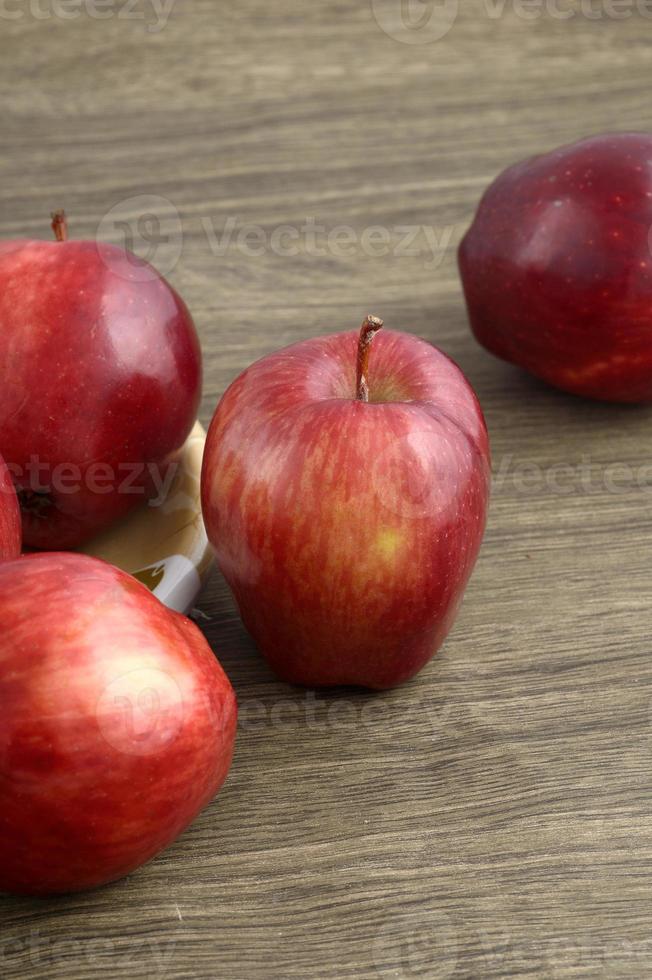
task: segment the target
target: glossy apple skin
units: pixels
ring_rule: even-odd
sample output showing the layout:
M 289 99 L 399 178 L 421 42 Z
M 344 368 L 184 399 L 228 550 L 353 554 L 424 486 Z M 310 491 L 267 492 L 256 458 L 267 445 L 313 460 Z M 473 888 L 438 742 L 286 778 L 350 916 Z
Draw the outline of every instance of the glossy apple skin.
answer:
M 500 175 L 484 194 L 474 221 L 459 249 L 459 264 L 472 328 L 479 342 L 495 355 L 518 365 L 551 384 L 580 396 L 619 402 L 652 402 L 652 134 L 625 133 L 597 136 L 517 164 Z
M 40 553 L 0 564 L 0 703 L 3 709 L 0 730 L 0 891 L 34 895 L 66 893 L 92 888 L 129 874 L 175 840 L 219 790 L 230 768 L 236 728 L 236 701 L 231 685 L 201 633 L 188 619 L 167 609 L 132 577 L 96 559 L 74 554 Z
M 20 511 L 12 479 L 4 460 L 0 456 L 0 559 L 12 559 L 20 556 L 22 540 L 22 533 Z
M 192 319 L 182 300 L 154 269 L 120 248 L 91 241 L 13 241 L 0 246 L 0 362 L 3 366 L 3 384 L 0 388 L 0 449 L 19 488 L 48 490 L 45 508 L 28 505 L 20 492 L 26 546 L 52 550 L 75 547 L 156 493 L 148 467 L 156 467 L 162 480 L 195 422 L 201 390 L 201 352 Z M 35 477 L 29 463 L 35 456 L 44 467 Z M 109 478 L 97 479 L 98 465 L 109 467 Z
M 202 477 L 203 514 L 221 569 L 233 592 L 245 625 L 276 673 L 289 682 L 309 686 L 353 685 L 377 689 L 393 687 L 417 673 L 439 648 L 453 622 L 482 540 L 489 490 L 489 455 L 487 431 L 477 399 L 460 370 L 439 350 L 411 335 L 383 330 L 373 340 L 369 369 L 370 403 L 355 400 L 357 332 L 337 334 L 299 343 L 255 363 L 230 386 L 219 405 L 209 431 Z

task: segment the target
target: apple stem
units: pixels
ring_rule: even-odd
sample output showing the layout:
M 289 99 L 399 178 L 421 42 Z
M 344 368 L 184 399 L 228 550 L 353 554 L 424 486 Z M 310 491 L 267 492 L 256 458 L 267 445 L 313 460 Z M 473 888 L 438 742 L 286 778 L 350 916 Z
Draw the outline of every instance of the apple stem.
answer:
M 67 220 L 64 210 L 57 210 L 51 214 L 52 221 L 51 226 L 57 242 L 65 242 L 67 239 Z
M 361 326 L 358 345 L 357 358 L 356 399 L 363 402 L 369 402 L 369 390 L 367 377 L 370 349 L 374 337 L 383 326 L 383 320 L 375 316 L 368 315 Z

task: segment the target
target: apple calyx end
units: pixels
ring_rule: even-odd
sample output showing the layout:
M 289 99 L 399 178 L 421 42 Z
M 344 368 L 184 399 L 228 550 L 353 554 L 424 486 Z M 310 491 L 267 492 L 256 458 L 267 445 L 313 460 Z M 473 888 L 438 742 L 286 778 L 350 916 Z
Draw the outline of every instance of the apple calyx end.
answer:
M 356 371 L 356 401 L 369 402 L 369 390 L 367 376 L 370 350 L 373 339 L 385 323 L 381 318 L 373 315 L 367 315 L 360 329 L 358 345 Z
M 41 521 L 46 519 L 53 505 L 53 500 L 48 490 L 33 490 L 17 486 L 16 491 L 21 512 L 21 514 L 34 520 Z

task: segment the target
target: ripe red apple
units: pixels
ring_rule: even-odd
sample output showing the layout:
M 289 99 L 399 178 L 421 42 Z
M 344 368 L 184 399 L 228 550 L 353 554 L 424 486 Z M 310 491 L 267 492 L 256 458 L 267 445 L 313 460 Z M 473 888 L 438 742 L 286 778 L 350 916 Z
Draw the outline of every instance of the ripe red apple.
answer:
M 171 464 L 195 422 L 201 387 L 201 354 L 192 318 L 180 297 L 152 267 L 121 248 L 92 241 L 67 241 L 63 213 L 52 216 L 57 241 L 16 240 L 0 246 L 0 362 L 3 366 L 3 384 L 0 388 L 0 452 L 11 467 L 22 510 L 25 545 L 41 549 L 72 548 L 143 501 L 160 494 Z
M 0 564 L 0 706 L 0 891 L 37 895 L 65 893 L 91 888 L 127 875 L 171 843 L 219 790 L 230 768 L 236 728 L 236 701 L 231 685 L 199 630 L 183 616 L 167 609 L 145 588 L 128 575 L 96 559 L 74 554 L 40 553 Z
M 459 262 L 472 328 L 478 340 L 493 353 L 524 368 L 545 381 L 573 393 L 599 399 L 626 402 L 649 402 L 652 397 L 652 135 L 637 133 L 600 135 L 519 163 L 502 173 L 485 193 L 473 223 L 460 247 Z
M 4 460 L 0 456 L 0 559 L 11 559 L 20 556 L 22 534 L 20 512 L 18 502 L 12 480 Z
M 310 686 L 355 685 L 378 689 L 392 687 L 417 673 L 439 648 L 451 626 L 481 545 L 489 490 L 489 452 L 486 428 L 476 396 L 457 366 L 430 344 L 401 332 L 379 331 L 383 321 L 369 316 L 360 333 L 346 332 L 299 343 L 259 360 L 236 379 L 219 404 L 209 432 L 201 481 L 204 519 L 221 568 L 237 600 L 245 624 L 274 670 L 287 681 Z

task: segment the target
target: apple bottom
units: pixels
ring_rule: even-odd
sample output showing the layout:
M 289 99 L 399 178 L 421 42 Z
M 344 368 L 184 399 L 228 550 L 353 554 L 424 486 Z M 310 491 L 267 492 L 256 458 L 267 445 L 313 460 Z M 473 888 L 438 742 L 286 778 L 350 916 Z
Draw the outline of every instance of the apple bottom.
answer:
M 174 777 L 165 769 L 140 764 L 114 784 L 110 794 L 104 795 L 100 788 L 100 780 L 86 793 L 49 800 L 35 798 L 23 790 L 17 791 L 13 808 L 10 804 L 2 815 L 2 832 L 8 834 L 8 842 L 22 840 L 24 845 L 11 845 L 9 854 L 0 845 L 0 892 L 39 898 L 77 893 L 94 889 L 126 877 L 154 858 L 176 840 L 219 791 L 227 776 L 232 757 L 231 751 L 216 779 L 198 801 L 192 791 L 179 795 L 174 790 Z M 148 786 L 156 782 L 162 784 L 171 782 L 169 799 L 150 799 Z M 172 811 L 181 805 L 185 807 L 182 817 L 173 816 Z M 117 799 L 121 793 L 130 803 L 125 807 Z M 179 769 L 188 763 L 184 757 L 175 763 Z M 197 771 L 196 780 L 202 779 L 202 773 Z
M 619 335 L 615 328 L 605 328 L 605 340 L 601 343 L 596 330 L 590 340 L 573 334 L 571 330 L 560 331 L 557 336 L 539 323 L 529 320 L 525 313 L 518 323 L 502 318 L 500 330 L 486 325 L 483 318 L 470 312 L 470 323 L 476 339 L 491 354 L 528 372 L 540 380 L 570 394 L 595 400 L 620 403 L 640 404 L 652 402 L 652 354 L 647 345 L 636 346 L 623 341 L 621 348 L 612 338 Z
M 260 651 L 278 677 L 289 684 L 312 688 L 326 688 L 340 686 L 358 687 L 369 690 L 388 690 L 407 681 L 418 673 L 440 649 L 453 624 L 463 597 L 459 595 L 451 602 L 445 615 L 434 625 L 411 634 L 386 628 L 370 634 L 362 623 L 360 630 L 344 625 L 339 630 L 335 624 L 336 614 L 325 617 L 320 635 L 316 635 L 313 618 L 309 616 L 305 627 L 293 617 L 285 626 L 279 619 L 265 614 L 258 590 L 248 596 L 247 590 L 237 589 L 234 594 L 245 626 Z M 461 583 L 455 582 L 454 589 L 463 593 L 470 571 Z
M 78 726 L 78 756 L 54 758 L 38 745 L 39 735 L 9 753 L 6 770 L 1 774 L 0 892 L 37 897 L 74 893 L 93 889 L 128 876 L 172 844 L 217 794 L 229 773 L 235 740 L 236 712 L 227 706 L 220 726 L 198 724 L 191 733 L 179 716 L 175 745 L 159 757 L 124 754 L 120 732 L 112 745 L 98 742 L 98 733 L 81 721 Z M 171 709 L 166 722 L 175 733 L 176 719 Z M 221 755 L 216 763 L 216 744 Z M 68 735 L 74 734 L 70 723 Z

